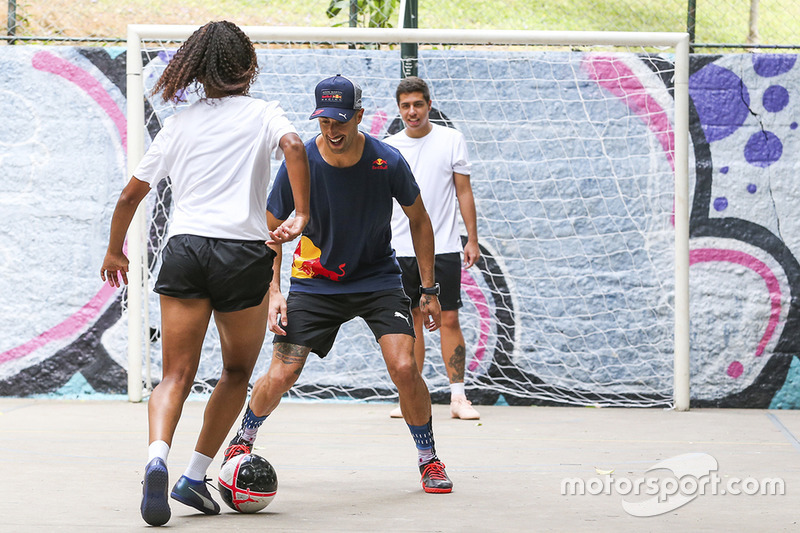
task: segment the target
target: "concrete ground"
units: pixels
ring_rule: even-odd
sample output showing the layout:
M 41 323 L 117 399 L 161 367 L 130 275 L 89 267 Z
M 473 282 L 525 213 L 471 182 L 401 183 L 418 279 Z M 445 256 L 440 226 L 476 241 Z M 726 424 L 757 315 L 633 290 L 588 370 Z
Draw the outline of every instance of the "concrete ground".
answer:
M 800 512 L 800 411 L 728 410 L 707 409 L 678 412 L 666 410 L 480 406 L 481 421 L 451 420 L 446 406 L 434 405 L 434 426 L 437 449 L 455 486 L 451 495 L 425 494 L 420 487 L 413 442 L 403 421 L 388 418 L 389 404 L 284 402 L 262 427 L 255 449 L 275 466 L 279 479 L 278 494 L 269 507 L 254 515 L 239 514 L 223 506 L 222 515 L 208 517 L 172 500 L 172 518 L 165 528 L 188 531 L 358 532 L 677 531 L 797 531 Z M 0 532 L 54 531 L 135 531 L 148 527 L 138 513 L 147 441 L 147 405 L 119 401 L 38 400 L 0 398 Z M 169 459 L 171 482 L 178 479 L 186 465 L 202 419 L 204 402 L 191 401 L 186 404 Z M 219 456 L 208 474 L 217 476 Z M 647 470 L 663 460 L 660 470 Z

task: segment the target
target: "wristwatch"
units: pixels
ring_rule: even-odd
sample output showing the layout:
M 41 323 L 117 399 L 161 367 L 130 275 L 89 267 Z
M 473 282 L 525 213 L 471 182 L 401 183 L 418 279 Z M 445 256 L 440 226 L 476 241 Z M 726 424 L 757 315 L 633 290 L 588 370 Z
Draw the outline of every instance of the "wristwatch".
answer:
M 426 287 L 428 288 L 421 286 L 419 288 L 419 292 L 424 295 L 434 295 L 438 296 L 440 293 L 440 287 L 439 283 L 434 283 L 436 284 L 432 287 Z

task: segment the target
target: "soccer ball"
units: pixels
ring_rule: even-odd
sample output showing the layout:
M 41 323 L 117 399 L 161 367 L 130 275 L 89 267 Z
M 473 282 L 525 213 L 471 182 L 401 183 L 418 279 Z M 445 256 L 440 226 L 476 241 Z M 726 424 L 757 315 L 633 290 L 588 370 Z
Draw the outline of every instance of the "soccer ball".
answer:
M 244 513 L 255 513 L 266 507 L 273 499 L 277 490 L 277 475 L 271 464 L 264 458 L 255 454 L 242 454 L 231 459 L 221 468 L 218 479 L 218 488 L 223 501 L 234 510 Z

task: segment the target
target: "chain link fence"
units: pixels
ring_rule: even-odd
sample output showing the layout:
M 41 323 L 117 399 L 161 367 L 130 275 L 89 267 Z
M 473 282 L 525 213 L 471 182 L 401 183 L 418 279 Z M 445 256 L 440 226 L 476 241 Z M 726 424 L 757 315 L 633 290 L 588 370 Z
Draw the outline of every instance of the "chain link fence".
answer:
M 800 49 L 800 0 L 613 0 L 597 3 L 593 0 L 558 0 L 554 2 L 533 2 L 529 0 L 418 0 L 418 28 L 433 28 L 552 30 L 689 31 L 694 52 L 717 52 L 765 49 L 795 51 Z M 282 26 L 383 25 L 398 26 L 400 0 L 284 0 L 280 2 L 262 2 L 254 0 L 189 0 L 176 3 L 166 3 L 158 0 L 7 0 L 7 10 L 2 21 L 5 35 L 0 36 L 2 44 L 23 44 L 88 43 L 109 44 L 125 42 L 127 24 L 182 24 L 199 25 L 211 20 L 227 19 L 241 25 L 277 25 Z

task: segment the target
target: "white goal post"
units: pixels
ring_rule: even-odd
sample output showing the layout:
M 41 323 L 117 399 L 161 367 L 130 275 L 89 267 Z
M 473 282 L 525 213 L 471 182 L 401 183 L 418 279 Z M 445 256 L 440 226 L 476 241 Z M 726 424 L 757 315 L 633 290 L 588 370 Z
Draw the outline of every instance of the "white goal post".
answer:
M 517 47 L 543 46 L 560 47 L 567 51 L 582 47 L 632 47 L 638 50 L 669 49 L 674 67 L 671 80 L 672 107 L 669 111 L 671 122 L 671 160 L 674 164 L 674 188 L 671 199 L 674 230 L 674 254 L 670 268 L 674 268 L 673 294 L 663 297 L 673 314 L 672 349 L 672 407 L 681 411 L 689 409 L 689 134 L 688 112 L 689 40 L 687 33 L 529 31 L 498 31 L 419 29 L 334 28 L 258 27 L 244 26 L 244 30 L 255 43 L 276 43 L 272 47 L 285 43 L 353 43 L 366 46 L 383 45 L 391 48 L 402 43 L 434 44 L 437 54 L 446 55 L 451 47 L 502 45 L 511 50 L 513 64 Z M 150 383 L 151 327 L 148 308 L 149 276 L 147 240 L 148 224 L 144 201 L 137 211 L 128 233 L 127 248 L 130 261 L 129 284 L 127 291 L 128 346 L 128 396 L 130 401 L 141 401 Z M 127 181 L 146 150 L 145 89 L 143 54 L 147 43 L 168 42 L 175 48 L 199 27 L 189 25 L 129 25 L 127 39 Z M 616 335 L 600 332 L 612 358 L 616 355 L 613 345 Z M 539 349 L 533 346 L 519 346 L 527 341 L 516 338 L 515 352 Z M 535 397 L 558 403 L 558 399 L 546 395 Z M 587 395 L 577 403 L 597 403 Z M 396 70 L 399 81 L 400 58 L 397 52 Z M 513 291 L 497 298 L 516 298 Z M 554 273 L 553 284 L 565 283 Z M 519 221 L 509 219 L 505 224 L 510 226 Z M 569 160 L 561 160 L 558 165 L 570 165 Z M 510 85 L 502 94 L 514 92 Z M 368 395 L 355 394 L 359 398 L 372 398 Z M 658 405 L 634 402 L 630 405 Z M 518 209 L 523 213 L 527 208 L 523 205 Z M 476 202 L 481 202 L 476 189 Z M 434 108 L 437 93 L 434 87 Z M 476 71 L 476 78 L 484 75 Z M 581 183 L 569 187 L 579 188 Z

